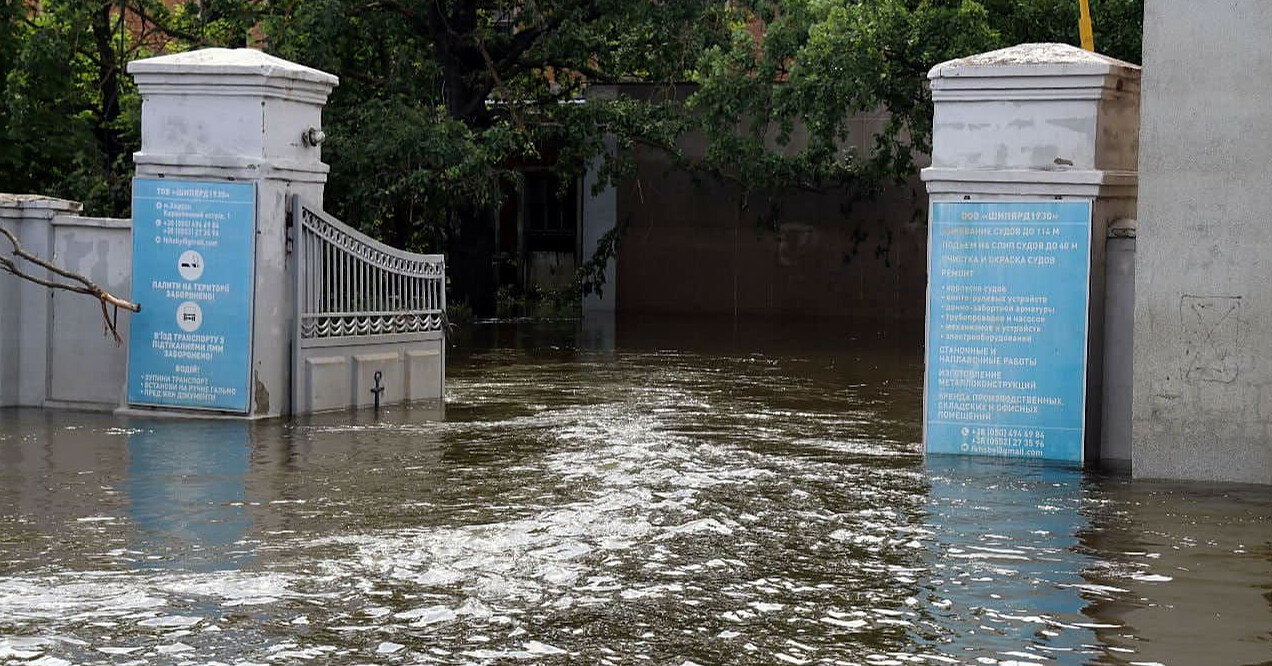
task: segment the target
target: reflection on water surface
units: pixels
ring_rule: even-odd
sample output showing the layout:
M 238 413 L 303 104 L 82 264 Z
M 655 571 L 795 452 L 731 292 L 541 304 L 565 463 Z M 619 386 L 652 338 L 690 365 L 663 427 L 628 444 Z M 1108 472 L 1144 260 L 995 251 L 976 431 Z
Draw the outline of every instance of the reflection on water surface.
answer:
M 482 327 L 451 357 L 447 407 L 322 416 L 295 423 L 186 422 L 26 410 L 0 411 L 0 663 L 254 663 L 943 664 L 1260 664 L 1272 659 L 1272 497 L 1266 489 L 1133 483 L 1063 468 L 958 459 L 924 459 L 917 444 L 922 365 L 917 342 L 823 324 L 812 329 L 659 320 L 577 332 L 568 327 Z

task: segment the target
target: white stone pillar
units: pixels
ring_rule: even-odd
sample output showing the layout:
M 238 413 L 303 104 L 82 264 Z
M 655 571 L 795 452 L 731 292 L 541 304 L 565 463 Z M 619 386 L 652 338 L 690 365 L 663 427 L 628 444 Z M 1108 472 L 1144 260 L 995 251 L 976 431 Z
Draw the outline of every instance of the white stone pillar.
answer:
M 127 65 L 142 96 L 142 148 L 134 156 L 137 178 L 251 182 L 256 184 L 255 285 L 252 333 L 251 417 L 270 417 L 290 412 L 290 349 L 294 317 L 293 267 L 289 260 L 287 202 L 294 193 L 321 204 L 328 168 L 312 138 L 320 135 L 322 109 L 338 77 L 250 49 L 217 49 L 213 48 L 135 61 Z
M 1135 217 L 1140 70 L 1137 66 L 1063 44 L 1026 44 L 938 64 L 929 73 L 935 109 L 932 166 L 922 170 L 934 208 L 944 202 L 1012 203 L 1043 209 L 1050 202 L 1090 202 L 1089 260 L 1077 271 L 1059 277 L 1064 280 L 1088 280 L 1083 459 L 1090 463 L 1110 447 L 1102 446 L 1105 278 L 1105 242 L 1108 225 L 1115 220 Z M 990 261 L 1022 259 L 1049 261 L 1060 255 L 1047 250 L 1020 249 L 968 250 Z M 987 356 L 946 370 L 999 373 L 998 359 Z M 970 309 L 958 313 L 972 317 L 963 324 L 998 330 L 1013 323 L 978 319 L 985 313 Z M 1044 378 L 1055 355 L 1035 340 L 1032 348 Z M 929 290 L 929 347 L 934 346 L 934 304 L 943 296 Z M 930 226 L 929 254 L 941 252 L 944 247 L 935 224 Z M 965 453 L 995 448 L 969 441 L 958 444 Z M 929 374 L 925 403 L 933 399 L 938 379 Z M 1044 331 L 1037 339 L 1064 338 L 1065 331 Z M 961 422 L 962 437 L 975 436 L 976 426 Z M 1015 230 L 1032 234 L 1039 230 L 1026 222 Z M 1043 328 L 1060 325 L 1058 318 L 1037 324 Z M 941 267 L 929 265 L 929 285 L 935 284 L 933 272 Z M 961 347 L 993 349 L 994 345 L 968 344 Z M 934 365 L 933 349 L 928 349 L 929 369 Z M 998 390 L 982 388 L 974 392 L 984 395 Z M 1014 420 L 1028 426 L 1029 418 L 1023 416 Z M 1008 320 L 1020 313 L 1004 312 Z M 1029 236 L 1045 243 L 1048 237 Z M 1002 205 L 989 210 L 1009 210 Z
M 48 397 L 48 351 L 49 347 L 51 290 L 0 271 L 0 406 L 41 406 Z M 13 233 L 26 251 L 46 259 L 53 259 L 52 219 L 59 215 L 78 213 L 82 208 L 81 203 L 43 196 L 0 194 L 0 226 Z M 49 279 L 49 272 L 19 260 L 19 267 L 37 277 Z M 7 239 L 0 237 L 0 253 L 8 257 L 12 249 Z

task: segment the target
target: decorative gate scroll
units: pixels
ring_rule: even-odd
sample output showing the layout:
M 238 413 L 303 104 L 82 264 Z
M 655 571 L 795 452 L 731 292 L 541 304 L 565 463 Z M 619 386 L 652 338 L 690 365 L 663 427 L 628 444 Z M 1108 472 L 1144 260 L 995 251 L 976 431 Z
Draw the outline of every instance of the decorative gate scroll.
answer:
M 292 202 L 293 255 L 296 261 L 296 328 L 294 342 L 293 409 L 298 413 L 372 404 L 375 373 L 381 374 L 385 403 L 442 398 L 444 359 L 445 264 L 443 255 L 415 254 L 387 246 L 351 228 L 295 196 Z

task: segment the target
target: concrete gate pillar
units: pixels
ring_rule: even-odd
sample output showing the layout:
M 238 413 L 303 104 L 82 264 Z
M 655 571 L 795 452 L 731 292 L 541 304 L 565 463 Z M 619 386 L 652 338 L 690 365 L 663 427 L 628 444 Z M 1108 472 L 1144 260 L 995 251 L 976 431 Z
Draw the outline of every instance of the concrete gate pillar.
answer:
M 299 194 L 320 205 L 328 168 L 321 160 L 321 111 L 338 77 L 250 49 L 219 49 L 213 48 L 135 61 L 127 65 L 143 98 L 141 150 L 134 155 L 137 179 L 254 185 L 254 219 L 243 226 L 224 226 L 219 230 L 226 243 L 247 230 L 255 236 L 246 245 L 255 249 L 250 301 L 250 375 L 242 384 L 250 396 L 246 411 L 237 412 L 255 418 L 276 416 L 290 412 L 290 351 L 294 311 L 294 283 L 288 258 L 290 235 L 286 210 L 290 195 Z M 191 200 L 141 201 L 134 199 L 134 234 L 146 234 L 167 223 L 150 209 L 171 204 L 180 210 Z M 158 311 L 135 287 L 133 294 L 144 309 L 134 321 L 134 333 L 141 318 Z M 189 364 L 194 379 L 220 360 Z M 137 361 L 135 340 L 130 353 L 130 375 Z M 171 292 L 188 291 L 193 282 L 179 283 Z M 133 381 L 130 376 L 130 404 L 136 406 Z M 183 405 L 167 403 L 160 407 L 181 409 Z M 172 318 L 165 312 L 164 326 Z M 179 294 L 171 300 L 183 303 Z M 183 189 L 197 194 L 198 188 Z
M 932 165 L 923 171 L 932 203 L 929 231 L 929 282 L 925 431 L 927 451 L 1124 464 L 1129 463 L 1129 446 L 1104 435 L 1129 430 L 1129 413 L 1109 414 L 1104 411 L 1105 336 L 1104 329 L 1106 234 L 1115 221 L 1136 217 L 1139 67 L 1063 44 L 1026 44 L 938 64 L 929 73 L 935 109 Z M 1131 354 L 1124 335 L 1123 349 L 1110 350 L 1117 356 Z M 1104 429 L 1106 419 L 1118 426 Z

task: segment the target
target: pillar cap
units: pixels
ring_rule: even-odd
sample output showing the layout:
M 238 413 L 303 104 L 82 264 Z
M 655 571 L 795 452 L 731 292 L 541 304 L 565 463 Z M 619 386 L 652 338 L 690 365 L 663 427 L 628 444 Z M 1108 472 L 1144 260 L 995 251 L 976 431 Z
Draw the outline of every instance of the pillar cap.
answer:
M 1044 76 L 1060 74 L 1087 75 L 1117 74 L 1139 78 L 1140 66 L 1062 43 L 1027 43 L 944 62 L 932 67 L 927 75 L 929 79 L 961 77 Z
M 321 162 L 319 148 L 303 140 L 311 130 L 321 129 L 321 111 L 338 80 L 337 76 L 252 49 L 209 48 L 133 61 L 128 66 L 143 100 L 141 150 L 133 154 L 138 176 L 198 178 L 275 179 L 324 183 L 329 168 Z
M 0 193 L 0 217 L 32 217 L 51 218 L 59 214 L 78 213 L 84 208 L 80 202 L 33 194 L 20 194 Z
M 208 48 L 132 61 L 126 66 L 129 74 L 165 74 L 178 73 L 212 75 L 254 75 L 267 78 L 277 78 L 306 81 L 333 86 L 338 85 L 338 76 L 270 55 L 255 49 L 243 48 L 234 49 L 220 48 Z

